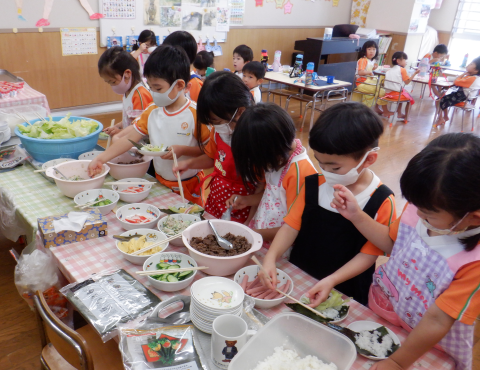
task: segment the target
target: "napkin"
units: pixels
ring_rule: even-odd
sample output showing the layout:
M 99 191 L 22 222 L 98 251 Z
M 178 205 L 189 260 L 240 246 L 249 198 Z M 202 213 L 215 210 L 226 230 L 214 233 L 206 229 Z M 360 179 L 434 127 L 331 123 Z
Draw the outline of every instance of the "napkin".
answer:
M 58 220 L 54 220 L 53 223 L 55 234 L 65 230 L 69 230 L 77 232 L 81 231 L 86 221 L 89 216 L 89 214 L 85 212 L 69 212 L 66 218 L 62 218 Z

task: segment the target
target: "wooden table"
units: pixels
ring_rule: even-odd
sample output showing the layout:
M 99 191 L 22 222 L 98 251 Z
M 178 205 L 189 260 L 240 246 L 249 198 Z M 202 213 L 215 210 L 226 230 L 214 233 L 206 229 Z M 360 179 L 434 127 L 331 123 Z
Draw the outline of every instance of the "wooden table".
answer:
M 288 75 L 281 72 L 266 72 L 265 79 L 269 81 L 267 93 L 271 91 L 271 82 L 278 83 L 293 87 L 296 87 L 300 89 L 300 94 L 305 90 L 314 92 L 312 103 L 312 112 L 310 120 L 310 130 L 313 125 L 314 116 L 313 112 L 315 109 L 316 102 L 319 95 L 329 91 L 335 90 L 340 88 L 344 88 L 353 85 L 349 82 L 334 80 L 334 84 L 326 84 L 326 77 L 322 77 L 317 81 L 322 84 L 322 86 L 310 85 L 306 85 L 300 82 L 294 82 L 301 78 L 292 78 Z M 292 94 L 291 97 L 293 97 L 298 94 Z M 322 98 L 323 101 L 323 95 Z

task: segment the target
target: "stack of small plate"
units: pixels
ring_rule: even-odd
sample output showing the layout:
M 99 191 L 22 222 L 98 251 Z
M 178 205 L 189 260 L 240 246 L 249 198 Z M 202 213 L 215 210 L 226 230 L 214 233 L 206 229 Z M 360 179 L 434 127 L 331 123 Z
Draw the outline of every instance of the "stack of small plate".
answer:
M 243 308 L 244 292 L 240 285 L 232 280 L 221 277 L 206 277 L 195 282 L 191 287 L 191 302 L 190 309 L 191 319 L 194 325 L 200 330 L 211 335 L 213 321 L 219 316 L 226 314 L 231 314 L 240 316 Z

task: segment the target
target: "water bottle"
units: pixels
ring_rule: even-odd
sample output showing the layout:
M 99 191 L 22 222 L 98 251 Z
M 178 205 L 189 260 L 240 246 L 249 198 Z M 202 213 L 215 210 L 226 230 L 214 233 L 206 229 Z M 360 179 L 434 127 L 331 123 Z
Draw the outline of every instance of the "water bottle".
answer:
M 302 54 L 298 54 L 296 57 L 296 61 L 295 62 L 292 70 L 290 73 L 290 77 L 300 77 L 302 74 L 303 55 Z
M 265 69 L 266 72 L 268 68 L 268 56 L 267 51 L 266 49 L 262 49 L 262 55 L 261 62 Z
M 468 60 L 469 54 L 467 53 L 464 57 L 463 61 L 460 67 L 462 68 L 466 68 Z
M 274 60 L 272 67 L 274 72 L 279 72 L 281 68 L 281 51 L 277 50 L 275 53 Z
M 427 58 L 423 58 L 420 62 L 418 67 L 420 72 L 419 73 L 419 77 L 425 77 L 430 68 L 429 59 Z
M 305 77 L 305 84 L 306 86 L 315 84 L 313 82 L 314 63 L 313 62 L 309 62 L 307 65 Z

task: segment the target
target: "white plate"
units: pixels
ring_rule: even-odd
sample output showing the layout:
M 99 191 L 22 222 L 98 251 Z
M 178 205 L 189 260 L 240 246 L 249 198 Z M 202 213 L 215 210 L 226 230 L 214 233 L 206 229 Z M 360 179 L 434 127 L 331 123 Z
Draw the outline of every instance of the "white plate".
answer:
M 150 151 L 146 151 L 138 149 L 138 152 L 146 156 L 150 156 L 157 157 L 162 156 L 168 153 L 170 151 L 162 151 L 156 152 Z
M 229 279 L 221 277 L 207 277 L 197 281 L 192 285 L 191 292 L 192 296 L 200 303 L 205 306 L 217 310 L 232 310 L 242 304 L 244 299 L 244 292 L 239 284 Z
M 373 330 L 378 328 L 382 326 L 381 324 L 371 321 L 366 321 L 362 320 L 353 322 L 346 327 L 356 332 L 360 332 L 366 330 Z M 400 341 L 397 335 L 386 326 L 387 331 L 391 336 L 395 344 L 401 345 Z M 369 356 L 358 353 L 361 355 L 369 359 L 374 360 L 383 360 L 389 357 L 383 357 Z
M 213 314 L 209 312 L 203 311 L 194 306 L 191 306 L 191 311 L 195 313 L 197 316 L 203 320 L 213 322 L 213 320 L 217 318 L 217 317 L 227 313 L 221 313 Z M 240 309 L 228 313 L 229 314 L 231 314 L 236 315 L 241 313 L 242 311 L 242 306 L 240 306 Z

